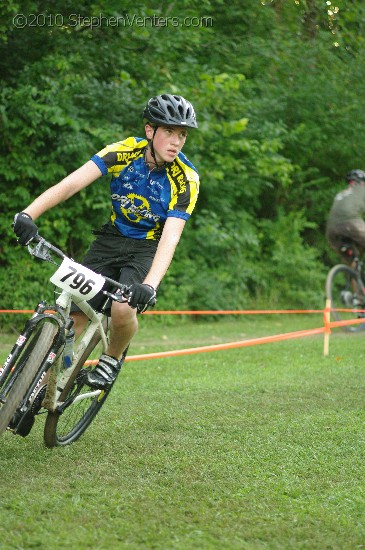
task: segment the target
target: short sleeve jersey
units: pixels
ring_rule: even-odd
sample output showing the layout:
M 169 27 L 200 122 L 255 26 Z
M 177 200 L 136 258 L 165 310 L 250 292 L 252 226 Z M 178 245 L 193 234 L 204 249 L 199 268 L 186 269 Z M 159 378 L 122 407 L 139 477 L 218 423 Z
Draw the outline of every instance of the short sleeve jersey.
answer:
M 349 186 L 345 189 L 336 195 L 329 214 L 328 224 L 333 227 L 338 223 L 340 223 L 355 219 L 361 219 L 365 211 L 365 186 L 359 185 L 352 186 Z
M 195 206 L 199 190 L 199 177 L 196 169 L 181 151 L 173 162 L 158 170 L 150 170 L 144 159 L 148 143 L 146 139 L 135 137 L 130 137 L 124 140 L 107 146 L 90 159 L 99 167 L 103 175 L 111 174 L 112 178 L 110 185 L 112 206 L 111 221 L 123 236 L 139 239 L 148 239 L 159 240 L 165 222 L 168 217 L 175 217 L 187 220 L 190 216 Z

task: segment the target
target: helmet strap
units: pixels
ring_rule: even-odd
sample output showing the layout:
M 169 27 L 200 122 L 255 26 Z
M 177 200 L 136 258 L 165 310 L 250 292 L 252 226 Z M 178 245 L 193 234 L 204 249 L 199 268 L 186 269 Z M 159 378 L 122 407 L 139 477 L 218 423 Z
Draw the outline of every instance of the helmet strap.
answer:
M 156 169 L 160 169 L 166 166 L 169 163 L 163 162 L 162 165 L 157 162 L 157 160 L 153 143 L 154 138 L 158 128 L 158 126 L 154 126 L 154 130 L 153 133 L 152 138 L 148 140 L 150 150 Z
M 152 157 L 157 167 L 158 165 L 155 153 L 153 142 L 155 136 L 158 128 L 158 126 L 155 126 L 154 129 L 152 138 L 150 141 L 150 149 Z

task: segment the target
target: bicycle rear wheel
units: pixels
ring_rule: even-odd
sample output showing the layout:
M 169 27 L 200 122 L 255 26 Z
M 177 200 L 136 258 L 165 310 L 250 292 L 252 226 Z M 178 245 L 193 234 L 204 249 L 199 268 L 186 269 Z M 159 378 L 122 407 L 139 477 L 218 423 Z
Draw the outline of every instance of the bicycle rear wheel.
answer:
M 328 274 L 326 284 L 326 296 L 331 302 L 331 307 L 333 316 L 336 321 L 343 321 L 347 320 L 358 319 L 365 316 L 361 311 L 365 309 L 365 298 L 363 291 L 358 279 L 358 274 L 352 269 L 344 264 L 340 264 L 333 267 Z M 357 332 L 365 329 L 365 318 L 363 323 L 340 327 L 347 332 Z
M 2 399 L 3 403 L 0 409 L 0 435 L 6 430 L 11 420 L 22 401 L 25 395 L 32 385 L 36 386 L 40 378 L 39 370 L 53 343 L 54 338 L 59 328 L 53 322 L 45 321 L 36 326 L 24 348 L 6 380 L 2 381 Z
M 70 401 L 70 405 L 64 408 L 63 412 L 56 411 L 48 414 L 46 420 L 44 430 L 44 440 L 47 447 L 65 446 L 70 444 L 77 440 L 85 431 L 93 420 L 101 408 L 110 392 L 111 387 L 106 390 L 94 390 L 85 384 L 85 375 L 89 367 L 84 364 L 88 361 L 97 361 L 103 352 L 103 348 L 100 334 L 96 333 L 87 347 L 65 387 L 60 397 L 59 401 L 64 402 Z

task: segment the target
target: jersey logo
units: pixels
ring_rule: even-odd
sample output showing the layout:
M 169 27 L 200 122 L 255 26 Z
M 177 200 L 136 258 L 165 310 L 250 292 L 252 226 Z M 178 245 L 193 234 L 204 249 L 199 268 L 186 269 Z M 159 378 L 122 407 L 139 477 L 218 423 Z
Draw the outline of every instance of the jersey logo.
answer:
M 116 159 L 118 164 L 127 164 L 138 157 L 141 153 L 141 149 L 139 148 L 137 149 L 136 149 L 131 152 L 120 152 L 122 153 L 117 152 L 116 157 L 118 158 Z
M 120 209 L 123 214 L 130 222 L 137 223 L 143 219 L 148 219 L 157 222 L 160 220 L 160 216 L 152 213 L 149 201 L 144 197 L 140 195 L 134 193 L 130 193 L 126 195 L 122 196 L 115 193 L 111 195 L 111 199 L 120 203 Z
M 169 170 L 171 177 L 179 191 L 178 192 L 183 194 L 186 190 L 186 186 L 187 182 L 186 177 L 183 171 L 177 162 L 176 161 L 170 166 Z
M 121 210 L 124 215 L 129 221 L 137 223 L 143 218 L 143 213 L 150 211 L 150 207 L 147 199 L 140 195 L 135 194 L 131 193 L 126 196 L 129 200 L 125 206 L 121 205 Z

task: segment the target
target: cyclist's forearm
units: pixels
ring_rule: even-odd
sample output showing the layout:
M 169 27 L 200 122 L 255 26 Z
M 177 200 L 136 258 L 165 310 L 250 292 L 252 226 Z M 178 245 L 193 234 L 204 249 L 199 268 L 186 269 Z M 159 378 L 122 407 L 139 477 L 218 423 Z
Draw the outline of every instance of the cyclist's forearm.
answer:
M 144 283 L 151 285 L 152 287 L 156 289 L 162 280 L 170 265 L 175 252 L 176 247 L 180 239 L 185 224 L 184 220 L 176 218 L 168 218 L 165 225 L 151 268 L 144 281 Z
M 45 212 L 68 198 L 62 191 L 63 191 L 61 186 L 63 182 L 48 189 L 38 197 L 27 207 L 23 211 L 30 215 L 33 220 L 35 220 Z
M 39 196 L 28 206 L 23 210 L 35 220 L 45 212 L 69 198 L 101 176 L 101 173 L 98 167 L 91 161 L 89 161 L 79 169 L 69 175 L 57 184 L 51 187 Z

